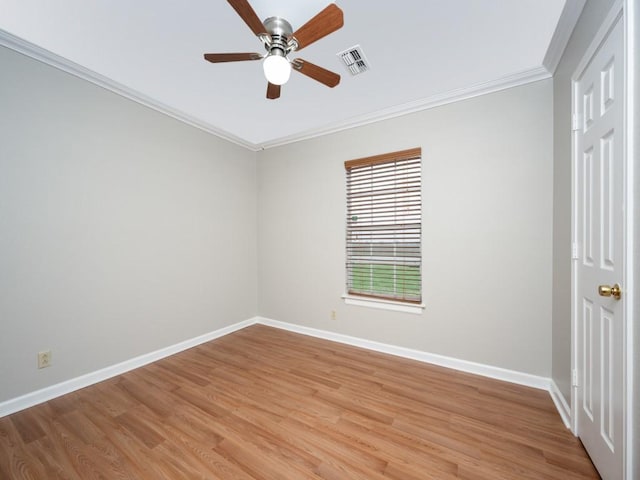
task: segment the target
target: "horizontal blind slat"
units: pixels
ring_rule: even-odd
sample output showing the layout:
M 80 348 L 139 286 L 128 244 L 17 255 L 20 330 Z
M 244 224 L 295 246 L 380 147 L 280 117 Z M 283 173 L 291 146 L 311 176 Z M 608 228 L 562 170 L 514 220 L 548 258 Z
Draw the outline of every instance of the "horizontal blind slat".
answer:
M 366 184 L 370 184 L 375 181 L 394 181 L 421 178 L 421 173 L 419 171 L 413 170 L 400 171 L 378 172 L 378 175 L 365 174 L 365 171 L 360 175 L 350 175 L 348 178 L 348 183 L 353 186 L 356 186 Z

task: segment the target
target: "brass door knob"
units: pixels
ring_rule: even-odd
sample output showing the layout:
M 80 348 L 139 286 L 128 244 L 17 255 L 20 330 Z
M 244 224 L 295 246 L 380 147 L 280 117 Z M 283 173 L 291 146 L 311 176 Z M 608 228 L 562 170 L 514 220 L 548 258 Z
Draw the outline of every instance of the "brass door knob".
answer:
M 613 297 L 618 301 L 621 297 L 621 289 L 620 285 L 616 283 L 612 286 L 606 285 L 600 285 L 598 288 L 598 292 L 600 296 L 609 297 Z

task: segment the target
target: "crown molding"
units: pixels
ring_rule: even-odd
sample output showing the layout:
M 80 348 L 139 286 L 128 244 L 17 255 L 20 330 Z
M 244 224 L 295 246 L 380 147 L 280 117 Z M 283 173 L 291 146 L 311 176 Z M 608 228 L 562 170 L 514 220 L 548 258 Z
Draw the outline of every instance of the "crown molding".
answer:
M 0 45 L 46 64 L 89 82 L 135 102 L 169 116 L 177 120 L 233 143 L 256 152 L 260 148 L 256 145 L 221 129 L 217 128 L 148 96 L 78 64 L 0 29 Z
M 260 144 L 263 150 L 314 138 L 373 123 L 402 116 L 413 113 L 507 89 L 526 84 L 550 78 L 552 76 L 545 67 L 537 67 L 493 80 L 446 92 L 423 99 L 380 110 L 329 125 L 323 128 L 308 130 L 307 131 Z
M 0 29 L 0 45 L 39 61 L 101 87 L 182 122 L 252 151 L 264 150 L 318 137 L 417 112 L 541 80 L 552 77 L 550 71 L 542 66 L 467 87 L 453 90 L 415 101 L 387 108 L 314 129 L 260 143 L 254 143 L 213 126 L 93 71 Z M 583 2 L 585 0 L 568 0 L 568 3 Z
M 579 18 L 587 0 L 566 0 L 559 20 L 544 58 L 543 65 L 551 74 L 554 74 Z

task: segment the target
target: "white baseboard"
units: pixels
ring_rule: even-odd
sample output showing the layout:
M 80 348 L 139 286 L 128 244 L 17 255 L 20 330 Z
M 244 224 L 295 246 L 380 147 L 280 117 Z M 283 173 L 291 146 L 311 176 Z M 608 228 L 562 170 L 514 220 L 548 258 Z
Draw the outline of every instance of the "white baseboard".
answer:
M 424 362 L 504 381 L 544 390 L 550 391 L 550 378 L 538 376 L 506 369 L 416 350 L 382 343 L 336 333 L 288 323 L 261 317 L 257 317 L 256 323 L 341 343 Z
M 567 402 L 564 397 L 559 388 L 552 378 L 550 381 L 550 387 L 549 389 L 551 397 L 561 417 L 563 422 L 568 429 L 571 429 L 571 410 Z
M 260 324 L 289 331 L 415 360 L 530 387 L 549 391 L 565 425 L 569 425 L 570 409 L 554 382 L 548 378 L 421 351 L 368 340 L 337 333 L 274 320 L 262 317 L 255 317 L 194 338 L 134 358 L 109 367 L 44 388 L 4 402 L 0 403 L 0 418 L 63 395 L 108 379 L 185 350 L 255 324 Z
M 231 333 L 256 323 L 256 319 L 252 318 L 208 333 L 125 361 L 45 388 L 0 403 L 0 418 L 16 412 L 36 405 L 66 394 L 108 379 L 180 352 Z

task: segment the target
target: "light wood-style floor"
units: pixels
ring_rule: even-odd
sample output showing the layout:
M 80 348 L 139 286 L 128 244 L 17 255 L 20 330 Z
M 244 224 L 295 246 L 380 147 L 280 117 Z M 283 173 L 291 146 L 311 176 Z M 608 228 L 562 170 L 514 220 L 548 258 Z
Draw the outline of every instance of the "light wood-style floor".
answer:
M 599 478 L 579 441 L 563 426 L 548 393 L 266 327 L 251 327 L 99 384 L 0 419 L 0 479 L 242 479 L 421 480 L 430 479 L 586 479 Z

